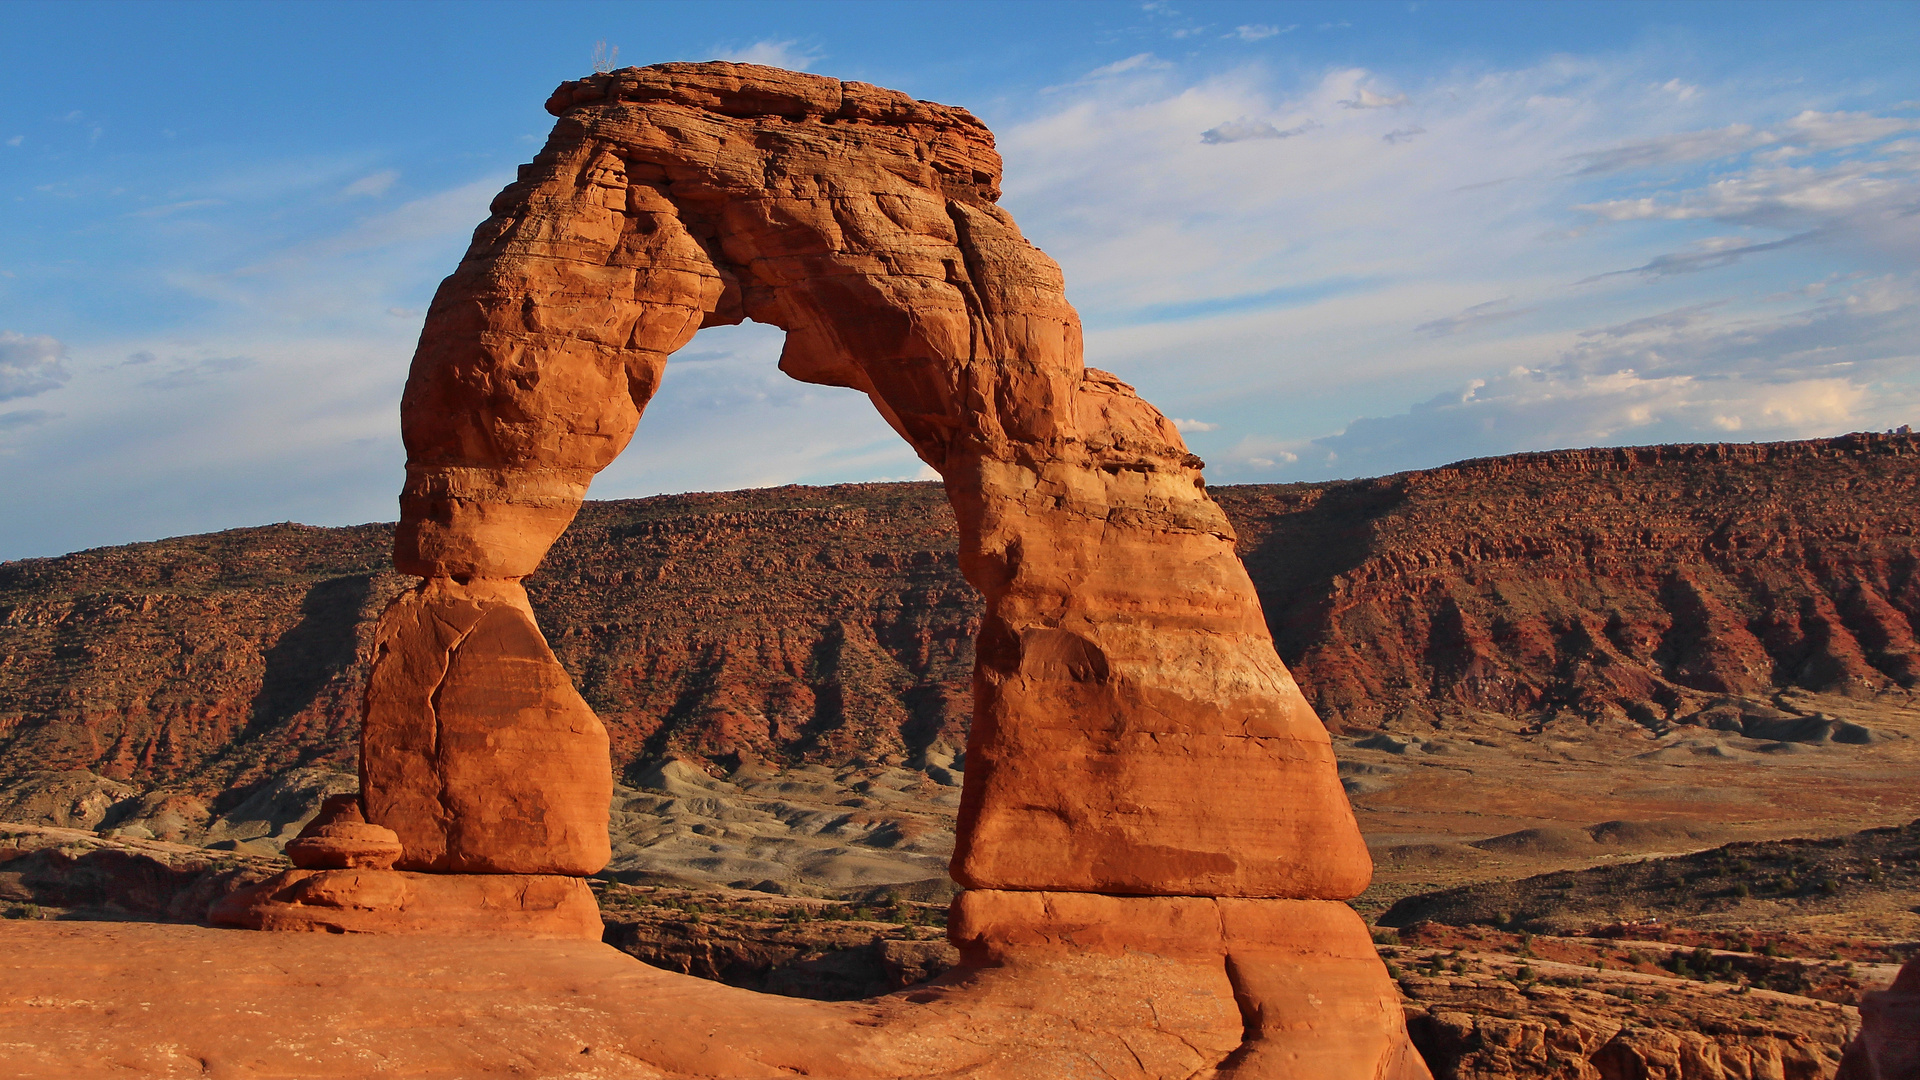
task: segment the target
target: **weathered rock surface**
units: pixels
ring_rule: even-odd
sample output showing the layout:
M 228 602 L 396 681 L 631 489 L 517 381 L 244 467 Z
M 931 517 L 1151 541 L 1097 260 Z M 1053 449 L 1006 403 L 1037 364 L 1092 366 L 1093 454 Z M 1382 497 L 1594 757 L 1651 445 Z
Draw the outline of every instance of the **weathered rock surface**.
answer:
M 1920 958 L 1908 962 L 1889 989 L 1863 995 L 1860 1008 L 1862 1022 L 1859 1035 L 1849 1047 L 1838 1071 L 1838 1080 L 1912 1080 L 1920 1076 Z
M 923 904 L 895 894 L 868 904 L 790 898 L 729 890 L 692 890 L 595 882 L 595 891 L 606 927 L 604 942 L 653 966 L 761 992 L 823 1000 L 853 1000 L 879 996 L 939 976 L 959 964 L 960 955 L 945 936 L 948 903 Z
M 600 940 L 604 930 L 590 890 L 581 878 L 560 875 L 420 873 L 379 869 L 292 869 L 252 886 L 231 892 L 212 906 L 208 919 L 215 927 L 292 932 L 452 936 L 463 935 L 506 938 Z
M 363 743 L 368 819 L 403 832 L 404 865 L 460 865 L 451 824 L 431 826 L 431 772 L 376 776 L 377 747 L 417 743 L 410 726 L 456 737 L 490 728 L 480 707 L 464 700 L 466 674 L 444 657 L 461 620 L 435 596 L 530 576 L 577 511 L 590 480 L 630 439 L 668 358 L 702 326 L 756 319 L 788 331 L 781 368 L 800 380 L 861 389 L 924 460 L 942 472 L 959 527 L 961 570 L 985 598 L 954 876 L 969 886 L 1315 898 L 1351 896 L 1364 887 L 1370 864 L 1335 774 L 1328 737 L 1275 653 L 1228 526 L 1173 425 L 1113 376 L 1083 367 L 1079 326 L 1056 268 L 997 207 L 999 163 L 988 131 L 968 114 L 862 84 L 719 63 L 631 69 L 562 86 L 547 106 L 560 120 L 542 152 L 501 195 L 429 311 L 401 410 L 409 463 L 395 563 L 429 583 L 383 615 Z M 492 869 L 537 871 L 547 849 L 529 835 L 490 835 Z M 540 642 L 513 650 L 531 662 L 512 684 L 565 686 L 568 677 Z M 516 752 L 471 756 L 474 792 L 515 783 Z M 586 778 L 558 754 L 545 784 L 578 788 Z M 569 820 L 590 801 L 565 797 L 544 813 Z M 453 818 L 487 816 L 484 800 Z
M 1790 687 L 1906 697 L 1920 677 L 1920 574 L 1920 441 L 1907 434 L 1859 434 L 1801 443 L 1622 448 L 1515 455 L 1372 480 L 1289 489 L 1245 489 L 1250 500 L 1232 508 L 1281 649 L 1332 726 L 1371 726 L 1406 709 L 1433 714 L 1453 704 L 1515 715 L 1630 715 L 1648 724 L 1683 723 L 1740 730 L 1771 718 L 1741 702 Z
M 1462 963 L 1465 973 L 1403 974 L 1399 981 L 1413 1038 L 1440 1080 L 1740 1080 L 1825 1080 L 1833 1076 L 1860 1014 L 1852 1008 L 1765 991 L 1748 991 L 1642 976 L 1599 973 L 1550 962 L 1473 956 Z
M 234 891 L 255 885 L 285 868 L 280 859 L 239 852 L 223 852 L 146 839 L 103 837 L 77 830 L 0 823 L 0 898 L 12 916 L 202 922 L 211 906 Z
M 605 867 L 610 855 L 607 825 L 612 788 L 606 732 L 548 649 L 517 581 L 482 581 L 464 585 L 437 578 L 397 598 L 380 620 L 361 736 L 361 801 L 369 822 L 393 829 L 402 839 L 402 869 L 467 873 L 584 875 Z
M 763 995 L 652 968 L 599 943 L 384 935 L 260 934 L 173 925 L 0 923 L 9 976 L 0 987 L 0 1043 L 8 1046 L 8 1071 L 22 1080 L 113 1073 L 138 1076 L 247 1074 L 294 1078 L 392 1074 L 425 1077 L 774 1077 L 801 1074 L 863 1080 L 899 1077 L 1030 1078 L 1097 1074 L 1149 1078 L 1264 1075 L 1235 1068 L 1233 1054 L 1256 1042 L 1217 957 L 1204 961 L 1031 949 L 1000 967 L 959 971 L 898 994 L 861 1002 L 829 1003 Z
M 297 869 L 312 870 L 361 869 L 391 870 L 403 852 L 398 835 L 389 829 L 368 824 L 364 818 L 358 793 L 328 797 L 317 816 L 286 847 L 286 854 Z

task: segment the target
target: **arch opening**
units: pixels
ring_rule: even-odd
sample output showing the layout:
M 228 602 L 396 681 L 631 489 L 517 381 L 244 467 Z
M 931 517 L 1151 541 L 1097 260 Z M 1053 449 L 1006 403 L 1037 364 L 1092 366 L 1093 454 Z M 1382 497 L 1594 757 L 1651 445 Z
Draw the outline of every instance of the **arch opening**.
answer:
M 683 491 L 730 490 L 791 484 L 817 485 L 935 478 L 860 393 L 802 383 L 777 370 L 785 335 L 780 329 L 746 321 L 738 326 L 707 327 L 667 360 L 661 383 L 626 449 L 593 479 L 590 497 L 597 499 L 635 498 Z

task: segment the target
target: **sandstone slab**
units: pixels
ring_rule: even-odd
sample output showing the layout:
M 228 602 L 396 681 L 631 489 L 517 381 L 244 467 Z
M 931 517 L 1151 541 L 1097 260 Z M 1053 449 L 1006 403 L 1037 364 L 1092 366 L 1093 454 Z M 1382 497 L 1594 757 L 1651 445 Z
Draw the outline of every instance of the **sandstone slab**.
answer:
M 900 993 L 860 1002 L 829 1003 L 770 997 L 651 968 L 600 943 L 378 935 L 266 934 L 142 924 L 0 923 L 6 978 L 0 982 L 0 1037 L 7 1075 L 24 1080 L 96 1075 L 327 1078 L 346 1076 L 659 1078 L 820 1076 L 849 1080 L 915 1077 L 979 1080 L 1047 1080 L 1087 1074 L 1151 1080 L 1235 1074 L 1229 1060 L 1245 1040 L 1245 1023 L 1220 964 L 1139 953 L 1031 955 L 996 967 L 958 972 Z
M 367 934 L 475 935 L 518 938 L 599 940 L 603 931 L 598 909 L 584 879 L 566 876 L 421 873 L 360 869 L 305 870 L 296 868 L 229 895 L 211 908 L 212 925 L 242 929 Z

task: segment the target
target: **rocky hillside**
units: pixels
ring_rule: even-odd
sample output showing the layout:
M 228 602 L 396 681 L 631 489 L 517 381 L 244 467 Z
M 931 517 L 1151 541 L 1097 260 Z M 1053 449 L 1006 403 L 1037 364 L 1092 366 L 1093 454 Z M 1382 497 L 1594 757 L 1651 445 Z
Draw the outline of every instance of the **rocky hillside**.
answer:
M 1629 717 L 1656 729 L 1679 723 L 1736 728 L 1765 716 L 1769 696 L 1793 687 L 1906 700 L 1919 675 L 1920 440 L 1904 435 L 1857 435 L 1813 442 L 1574 451 L 1519 455 L 1364 481 L 1218 488 L 1283 655 L 1331 726 L 1348 732 L 1471 709 L 1539 719 Z M 686 495 L 589 504 L 528 588 L 552 645 L 613 733 L 616 761 L 629 778 L 669 755 L 741 763 L 886 764 L 948 759 L 964 742 L 976 600 L 958 572 L 952 520 L 937 484 L 875 484 Z M 0 564 L 0 777 L 81 769 L 144 787 L 166 784 L 238 802 L 252 785 L 297 767 L 352 768 L 356 704 L 373 619 L 406 581 L 387 568 L 388 525 L 318 528 L 285 524 Z

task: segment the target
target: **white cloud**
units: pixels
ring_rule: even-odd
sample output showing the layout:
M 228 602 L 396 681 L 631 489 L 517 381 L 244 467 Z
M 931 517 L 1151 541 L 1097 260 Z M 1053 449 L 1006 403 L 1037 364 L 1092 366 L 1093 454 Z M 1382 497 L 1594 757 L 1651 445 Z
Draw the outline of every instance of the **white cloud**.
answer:
M 341 190 L 340 195 L 345 198 L 360 197 L 378 197 L 384 195 L 399 177 L 398 170 L 388 169 L 370 174 L 351 183 Z
M 66 365 L 67 349 L 63 343 L 48 335 L 27 336 L 11 331 L 0 331 L 0 402 L 34 396 L 59 388 L 70 379 L 71 374 Z
M 781 40 L 765 39 L 740 47 L 724 47 L 716 50 L 715 59 L 754 64 L 798 71 L 810 71 L 824 57 L 824 53 L 812 46 L 802 44 L 796 40 Z
M 1298 28 L 1298 24 L 1293 24 L 1283 27 L 1265 24 L 1249 24 L 1236 27 L 1227 37 L 1249 42 L 1258 41 L 1272 37 L 1289 33 Z
M 1729 156 L 1775 142 L 1775 137 L 1748 124 L 1734 124 L 1722 129 L 1675 133 L 1570 156 L 1569 160 L 1580 162 L 1579 173 L 1589 175 L 1610 173 Z
M 144 388 L 169 391 L 199 386 L 225 375 L 257 367 L 256 360 L 243 356 L 216 356 L 190 359 L 177 358 L 167 363 L 166 370 L 141 381 L 138 385 Z M 139 352 L 128 359 L 128 365 L 146 365 L 156 362 L 156 357 L 150 352 Z
M 1683 102 L 1690 100 L 1700 92 L 1700 87 L 1696 85 L 1687 83 L 1676 77 L 1662 84 L 1658 84 L 1658 89 L 1673 95 L 1676 100 Z
M 1374 76 L 1353 68 L 1294 85 L 1253 66 L 1198 75 L 1145 71 L 1053 95 L 1029 122 L 999 125 L 1009 208 L 1033 240 L 1063 264 L 1071 298 L 1086 318 L 1089 363 L 1118 372 L 1171 416 L 1205 416 L 1218 430 L 1193 435 L 1215 481 L 1312 478 L 1433 465 L 1467 455 L 1608 441 L 1725 438 L 1781 438 L 1833 433 L 1851 424 L 1897 424 L 1914 387 L 1893 360 L 1914 351 L 1866 311 L 1872 289 L 1839 276 L 1821 299 L 1853 295 L 1845 318 L 1832 306 L 1779 317 L 1780 293 L 1841 271 L 1896 272 L 1920 263 L 1920 248 L 1902 247 L 1920 215 L 1896 216 L 1920 201 L 1909 150 L 1866 112 L 1816 124 L 1792 88 L 1765 99 L 1704 86 L 1688 97 L 1630 63 L 1560 58 L 1530 69 L 1480 72 L 1404 89 L 1418 126 L 1382 109 L 1343 110 Z M 1878 135 L 1842 153 L 1812 151 L 1785 167 L 1756 160 L 1756 149 Z M 1317 114 L 1310 155 L 1270 134 Z M 1192 130 L 1232 137 L 1233 154 L 1194 152 Z M 1378 448 L 1383 424 L 1416 433 L 1391 452 Z M 1427 133 L 1410 142 L 1385 136 L 1415 125 Z M 1829 366 L 1820 357 L 1845 353 L 1854 367 Z M 1639 166 L 1686 165 L 1670 178 Z
M 1208 144 L 1223 144 L 1258 139 L 1285 139 L 1303 134 L 1320 126 L 1311 120 L 1284 130 L 1277 129 L 1269 122 L 1243 118 L 1219 124 L 1201 134 L 1201 141 Z
M 1268 471 L 1294 464 L 1300 460 L 1299 454 L 1288 447 L 1297 447 L 1296 443 L 1265 436 L 1248 436 L 1240 440 L 1223 455 L 1222 462 L 1258 471 Z
M 18 147 L 22 145 L 25 139 L 25 135 L 15 135 L 5 141 L 5 145 L 9 147 Z
M 131 212 L 131 216 L 142 218 L 158 218 L 171 216 L 189 210 L 214 207 L 225 205 L 225 200 L 206 198 L 179 201 Z
M 1191 419 L 1169 418 L 1177 430 L 1183 433 L 1202 432 L 1209 432 L 1219 430 L 1220 424 Z
M 1710 237 L 1693 242 L 1689 250 L 1659 255 L 1640 266 L 1622 270 L 1610 271 L 1583 279 L 1581 285 L 1624 274 L 1638 274 L 1651 277 L 1662 277 L 1696 272 L 1728 266 L 1750 255 L 1776 250 L 1798 244 L 1812 237 L 1812 233 L 1804 233 L 1773 241 L 1759 242 L 1740 237 Z
M 0 413 L 0 434 L 32 427 L 57 418 L 63 414 L 44 410 L 16 410 Z
M 1848 295 L 1785 315 L 1757 317 L 1711 302 L 1586 331 L 1552 363 L 1471 379 L 1462 389 L 1434 395 L 1397 415 L 1356 420 L 1339 434 L 1313 440 L 1302 452 L 1332 454 L 1342 475 L 1366 475 L 1432 465 L 1429 447 L 1448 446 L 1451 457 L 1489 456 L 1529 449 L 1697 440 L 1738 434 L 1743 441 L 1803 438 L 1861 429 L 1880 429 L 1911 421 L 1920 407 L 1920 275 L 1860 281 Z
M 1364 88 L 1356 88 L 1354 97 L 1336 102 L 1341 106 L 1350 109 L 1369 109 L 1402 107 L 1411 103 L 1407 94 L 1387 95 L 1377 94 Z
M 1582 163 L 1578 171 L 1583 174 L 1602 174 L 1729 157 L 1765 147 L 1779 147 L 1799 151 L 1829 150 L 1861 145 L 1920 128 L 1920 121 L 1857 113 L 1804 111 L 1768 129 L 1741 122 L 1723 128 L 1679 132 L 1574 155 L 1568 159 Z
M 1142 52 L 1094 69 L 1084 77 L 1089 80 L 1105 79 L 1134 72 L 1149 71 L 1163 71 L 1173 68 L 1172 64 L 1158 58 L 1150 52 Z

